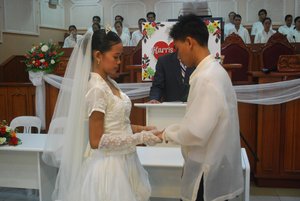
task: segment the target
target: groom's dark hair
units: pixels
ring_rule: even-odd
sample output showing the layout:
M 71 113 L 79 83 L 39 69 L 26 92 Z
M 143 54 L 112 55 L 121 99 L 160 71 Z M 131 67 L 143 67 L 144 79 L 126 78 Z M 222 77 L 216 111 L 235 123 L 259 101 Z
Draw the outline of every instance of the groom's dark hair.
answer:
M 185 37 L 190 37 L 194 39 L 198 42 L 199 45 L 207 47 L 208 43 L 208 39 L 209 35 L 206 24 L 205 24 L 201 18 L 193 14 L 183 16 L 179 17 L 179 21 L 171 28 L 170 35 L 174 40 L 179 40 L 183 41 L 187 38 Z

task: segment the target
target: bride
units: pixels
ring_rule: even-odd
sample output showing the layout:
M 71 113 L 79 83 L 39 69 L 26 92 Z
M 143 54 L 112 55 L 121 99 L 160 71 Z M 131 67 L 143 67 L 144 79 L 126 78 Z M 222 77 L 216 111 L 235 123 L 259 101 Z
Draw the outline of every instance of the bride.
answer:
M 52 199 L 62 201 L 149 201 L 151 190 L 147 173 L 141 165 L 136 152 L 136 144 L 154 145 L 162 141 L 156 136 L 155 127 L 131 125 L 129 118 L 131 107 L 131 102 L 127 95 L 122 92 L 115 81 L 110 78 L 116 74 L 123 48 L 121 39 L 114 33 L 110 31 L 106 34 L 102 29 L 93 33 L 87 33 L 74 49 L 69 61 L 59 94 L 57 103 L 50 127 L 43 155 L 43 159 L 47 164 L 59 167 L 59 171 Z

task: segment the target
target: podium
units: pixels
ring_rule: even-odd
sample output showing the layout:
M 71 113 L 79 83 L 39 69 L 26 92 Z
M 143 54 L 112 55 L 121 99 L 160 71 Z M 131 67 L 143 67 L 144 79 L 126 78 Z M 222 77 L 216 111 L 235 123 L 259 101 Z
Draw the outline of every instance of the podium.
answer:
M 135 103 L 134 105 L 135 107 L 144 108 L 146 111 L 146 125 L 150 125 L 155 126 L 160 130 L 161 130 L 172 124 L 177 123 L 179 123 L 184 116 L 186 108 L 186 103 L 180 102 L 166 102 L 158 104 L 142 103 Z

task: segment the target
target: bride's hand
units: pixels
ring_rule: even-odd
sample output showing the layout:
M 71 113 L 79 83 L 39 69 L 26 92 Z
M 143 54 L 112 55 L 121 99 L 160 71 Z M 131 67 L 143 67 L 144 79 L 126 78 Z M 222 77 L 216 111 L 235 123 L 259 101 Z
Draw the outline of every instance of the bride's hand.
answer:
M 164 130 L 161 131 L 157 130 L 152 130 L 151 132 L 156 136 L 162 140 L 163 142 L 163 134 Z

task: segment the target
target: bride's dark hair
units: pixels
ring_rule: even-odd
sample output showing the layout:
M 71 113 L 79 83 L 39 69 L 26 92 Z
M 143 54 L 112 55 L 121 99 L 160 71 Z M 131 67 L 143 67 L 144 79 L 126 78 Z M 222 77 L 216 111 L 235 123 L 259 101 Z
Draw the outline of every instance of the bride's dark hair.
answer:
M 93 33 L 92 40 L 92 51 L 95 50 L 104 53 L 110 50 L 112 47 L 113 46 L 122 42 L 119 36 L 115 33 L 111 31 L 110 31 L 107 33 L 105 33 L 105 30 L 101 29 L 103 30 L 98 30 Z

